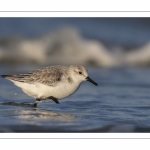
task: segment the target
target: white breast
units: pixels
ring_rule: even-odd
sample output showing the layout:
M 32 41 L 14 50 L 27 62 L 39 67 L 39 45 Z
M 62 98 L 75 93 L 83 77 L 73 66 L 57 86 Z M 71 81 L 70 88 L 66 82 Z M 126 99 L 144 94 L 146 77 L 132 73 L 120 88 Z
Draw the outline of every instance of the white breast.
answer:
M 64 83 L 64 81 L 59 83 L 55 86 L 49 86 L 39 83 L 34 83 L 32 84 L 26 83 L 15 81 L 13 81 L 15 85 L 17 85 L 19 87 L 28 95 L 35 98 L 46 98 L 52 96 L 58 99 L 62 99 L 66 97 L 67 97 L 72 94 L 79 88 L 80 84 L 81 83 L 74 83 L 76 82 L 70 83 L 69 84 L 66 80 Z
M 61 83 L 53 87 L 54 86 L 49 86 L 38 83 L 36 85 L 38 88 L 38 92 L 39 90 L 38 94 L 38 98 L 42 98 L 45 97 L 43 98 L 47 97 L 52 96 L 58 99 L 62 99 L 66 97 L 67 97 L 75 92 L 78 88 L 80 84 L 74 84 L 76 83 L 72 84 L 65 83 L 61 84 Z

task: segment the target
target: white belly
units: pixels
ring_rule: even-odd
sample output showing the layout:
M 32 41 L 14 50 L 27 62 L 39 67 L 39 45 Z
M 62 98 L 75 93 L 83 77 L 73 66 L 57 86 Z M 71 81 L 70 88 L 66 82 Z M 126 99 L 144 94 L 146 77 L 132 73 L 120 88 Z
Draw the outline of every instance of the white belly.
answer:
M 44 85 L 40 83 L 36 83 L 32 84 L 19 82 L 15 81 L 13 81 L 15 84 L 16 85 L 19 87 L 28 95 L 35 98 L 46 98 L 52 96 L 58 99 L 62 99 L 66 97 L 67 97 L 72 94 L 79 88 L 80 84 L 78 83 L 72 83 L 72 84 L 65 82 L 58 84 L 55 86 L 50 86 Z

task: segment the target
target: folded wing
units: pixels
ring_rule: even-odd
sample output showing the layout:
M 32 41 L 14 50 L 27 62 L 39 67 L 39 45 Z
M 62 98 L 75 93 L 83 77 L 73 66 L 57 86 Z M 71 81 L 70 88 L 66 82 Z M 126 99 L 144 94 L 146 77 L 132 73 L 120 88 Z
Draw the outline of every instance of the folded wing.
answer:
M 49 86 L 54 86 L 59 82 L 61 81 L 63 75 L 62 70 L 59 69 L 59 66 L 58 68 L 54 67 L 47 67 L 45 68 L 36 70 L 32 72 L 26 74 L 12 75 L 2 75 L 1 77 L 5 78 L 9 80 L 21 82 L 30 83 L 38 82 Z

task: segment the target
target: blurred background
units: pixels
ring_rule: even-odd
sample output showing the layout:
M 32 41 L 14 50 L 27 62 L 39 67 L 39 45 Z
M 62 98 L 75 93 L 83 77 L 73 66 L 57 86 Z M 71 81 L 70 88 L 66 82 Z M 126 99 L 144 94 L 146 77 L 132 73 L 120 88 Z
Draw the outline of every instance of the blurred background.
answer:
M 138 67 L 145 66 L 150 66 L 150 18 L 0 18 L 0 64 L 27 65 L 38 65 L 46 66 L 44 65 L 63 64 L 69 65 L 72 64 L 82 64 L 87 66 L 108 67 L 115 67 L 134 66 Z

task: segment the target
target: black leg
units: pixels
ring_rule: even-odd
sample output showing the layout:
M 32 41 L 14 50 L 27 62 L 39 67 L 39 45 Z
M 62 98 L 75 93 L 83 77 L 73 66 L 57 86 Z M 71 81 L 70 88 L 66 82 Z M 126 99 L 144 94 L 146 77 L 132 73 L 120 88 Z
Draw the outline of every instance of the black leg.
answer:
M 42 101 L 40 100 L 42 99 L 36 98 L 36 102 L 32 105 L 35 107 L 37 107 L 38 102 Z
M 49 97 L 44 99 L 44 100 L 48 99 L 52 99 L 56 104 L 59 104 L 59 101 L 57 100 L 58 99 L 52 96 Z M 36 102 L 32 105 L 35 107 L 37 107 L 38 102 L 39 102 L 43 99 L 37 98 L 36 97 Z
M 37 103 L 38 102 L 42 100 L 40 98 L 36 98 Z
M 33 106 L 36 107 L 37 107 L 37 103 L 34 103 Z
M 57 104 L 59 104 L 59 102 L 55 97 L 51 96 L 46 99 L 51 99 Z

